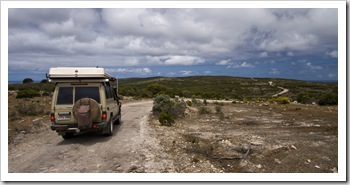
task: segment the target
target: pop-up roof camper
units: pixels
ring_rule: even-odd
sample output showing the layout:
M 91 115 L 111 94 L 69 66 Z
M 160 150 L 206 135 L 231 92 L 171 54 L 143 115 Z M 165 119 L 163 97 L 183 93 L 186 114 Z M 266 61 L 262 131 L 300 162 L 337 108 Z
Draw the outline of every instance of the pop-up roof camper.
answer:
M 81 67 L 54 67 L 56 68 L 51 68 L 50 67 L 49 72 L 46 76 L 47 76 L 49 82 L 57 83 L 58 82 L 110 82 L 114 89 L 117 91 L 118 87 L 118 80 L 114 77 L 107 73 L 105 69 L 103 68 Z
M 48 78 L 52 80 L 57 79 L 55 80 L 62 79 L 80 79 L 78 78 L 85 79 L 108 79 L 110 80 L 114 78 L 109 74 L 108 74 L 104 68 L 100 68 L 78 67 L 58 67 L 56 68 L 50 68 L 48 76 Z

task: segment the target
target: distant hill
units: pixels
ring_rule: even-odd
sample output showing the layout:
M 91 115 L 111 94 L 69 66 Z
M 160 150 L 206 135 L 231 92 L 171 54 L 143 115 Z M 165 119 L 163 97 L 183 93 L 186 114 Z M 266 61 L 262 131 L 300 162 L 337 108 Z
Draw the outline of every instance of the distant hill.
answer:
M 120 94 L 125 96 L 148 97 L 153 97 L 157 94 L 167 94 L 173 97 L 177 95 L 181 97 L 186 97 L 190 98 L 194 96 L 198 98 L 215 99 L 240 99 L 267 98 L 281 91 L 280 87 L 289 89 L 289 92 L 282 95 L 284 96 L 296 99 L 299 96 L 306 96 L 311 99 L 326 93 L 337 93 L 338 86 L 336 82 L 312 82 L 297 80 L 265 78 L 247 78 L 224 76 L 194 76 L 190 77 L 179 77 L 173 78 L 163 77 L 137 78 L 119 79 L 119 90 Z
M 224 76 L 194 76 L 190 77 L 178 77 L 174 78 L 164 77 L 136 78 L 119 79 L 119 94 L 123 96 L 132 96 L 138 98 L 152 98 L 159 94 L 166 94 L 172 97 L 179 96 L 179 97 L 209 99 L 220 100 L 224 99 L 233 100 L 271 101 L 272 96 L 282 91 L 282 88 L 290 90 L 287 93 L 280 95 L 293 101 L 295 100 L 302 103 L 311 103 L 315 102 L 321 104 L 328 104 L 332 105 L 337 104 L 338 92 L 338 86 L 337 82 L 314 82 L 288 79 L 260 78 L 248 78 Z M 8 90 L 15 90 L 24 91 L 29 89 L 37 91 L 43 91 L 49 94 L 54 90 L 54 83 L 33 83 L 31 84 L 8 84 Z

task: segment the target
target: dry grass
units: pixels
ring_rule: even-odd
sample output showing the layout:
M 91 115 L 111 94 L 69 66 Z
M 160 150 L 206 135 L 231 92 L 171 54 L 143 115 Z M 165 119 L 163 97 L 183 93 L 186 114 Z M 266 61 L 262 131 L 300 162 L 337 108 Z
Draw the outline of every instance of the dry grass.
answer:
M 338 131 L 338 112 L 336 106 L 317 106 L 297 104 L 277 105 L 267 103 L 267 106 L 259 106 L 259 104 L 252 103 L 248 104 L 232 104 L 221 107 L 221 111 L 213 105 L 206 106 L 206 109 L 217 111 L 209 114 L 200 114 L 195 112 L 178 121 L 175 127 L 167 128 L 162 128 L 156 125 L 152 125 L 157 132 L 159 138 L 173 138 L 170 140 L 161 139 L 166 152 L 169 153 L 177 167 L 177 172 L 203 172 L 207 173 L 226 172 L 281 173 L 331 173 L 338 168 L 338 140 L 337 135 Z M 226 115 L 224 119 L 220 119 L 218 113 L 222 112 Z M 321 168 L 315 168 L 316 165 Z
M 30 132 L 40 127 L 44 126 L 48 126 L 50 110 L 51 110 L 51 97 L 40 97 L 21 99 L 16 99 L 14 95 L 10 95 L 8 102 L 8 134 L 9 142 L 13 141 L 13 140 L 19 133 L 24 132 Z

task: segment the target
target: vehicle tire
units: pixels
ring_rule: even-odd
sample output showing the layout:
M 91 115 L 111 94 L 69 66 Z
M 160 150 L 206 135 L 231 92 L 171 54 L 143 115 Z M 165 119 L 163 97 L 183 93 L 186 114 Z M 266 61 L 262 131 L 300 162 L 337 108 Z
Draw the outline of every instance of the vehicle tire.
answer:
M 73 137 L 74 136 L 74 132 L 66 132 L 66 133 L 62 135 L 63 139 L 69 139 Z
M 107 136 L 112 136 L 114 132 L 114 125 L 112 121 L 113 120 L 110 120 L 106 127 L 107 131 L 104 135 Z
M 113 123 L 116 125 L 117 125 L 121 124 L 121 109 L 118 114 L 119 118 Z
M 120 125 L 121 123 L 121 114 L 118 119 L 113 123 L 116 125 Z

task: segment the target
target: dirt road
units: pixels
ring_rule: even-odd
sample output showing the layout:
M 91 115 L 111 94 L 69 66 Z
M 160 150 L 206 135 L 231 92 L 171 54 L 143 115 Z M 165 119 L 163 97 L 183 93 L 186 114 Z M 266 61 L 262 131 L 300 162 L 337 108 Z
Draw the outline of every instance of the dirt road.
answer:
M 276 97 L 286 93 L 289 92 L 289 89 L 288 89 L 281 87 L 277 87 L 280 88 L 282 91 L 276 94 L 272 95 L 272 97 Z
M 104 137 L 92 132 L 88 133 L 80 133 L 75 137 L 69 140 L 65 140 L 54 132 L 50 130 L 48 124 L 45 131 L 34 134 L 25 134 L 21 140 L 27 142 L 21 142 L 13 146 L 9 147 L 9 154 L 8 156 L 10 173 L 22 173 L 20 172 L 31 173 L 46 172 L 53 173 L 67 172 L 74 173 L 82 173 L 86 172 L 90 173 L 99 172 L 105 173 L 112 172 L 174 172 L 173 162 L 168 160 L 168 156 L 163 151 L 155 137 L 156 133 L 148 127 L 148 116 L 150 113 L 152 105 L 152 101 L 144 101 L 140 102 L 124 104 L 122 108 L 122 124 L 115 126 L 114 135 L 110 137 Z

